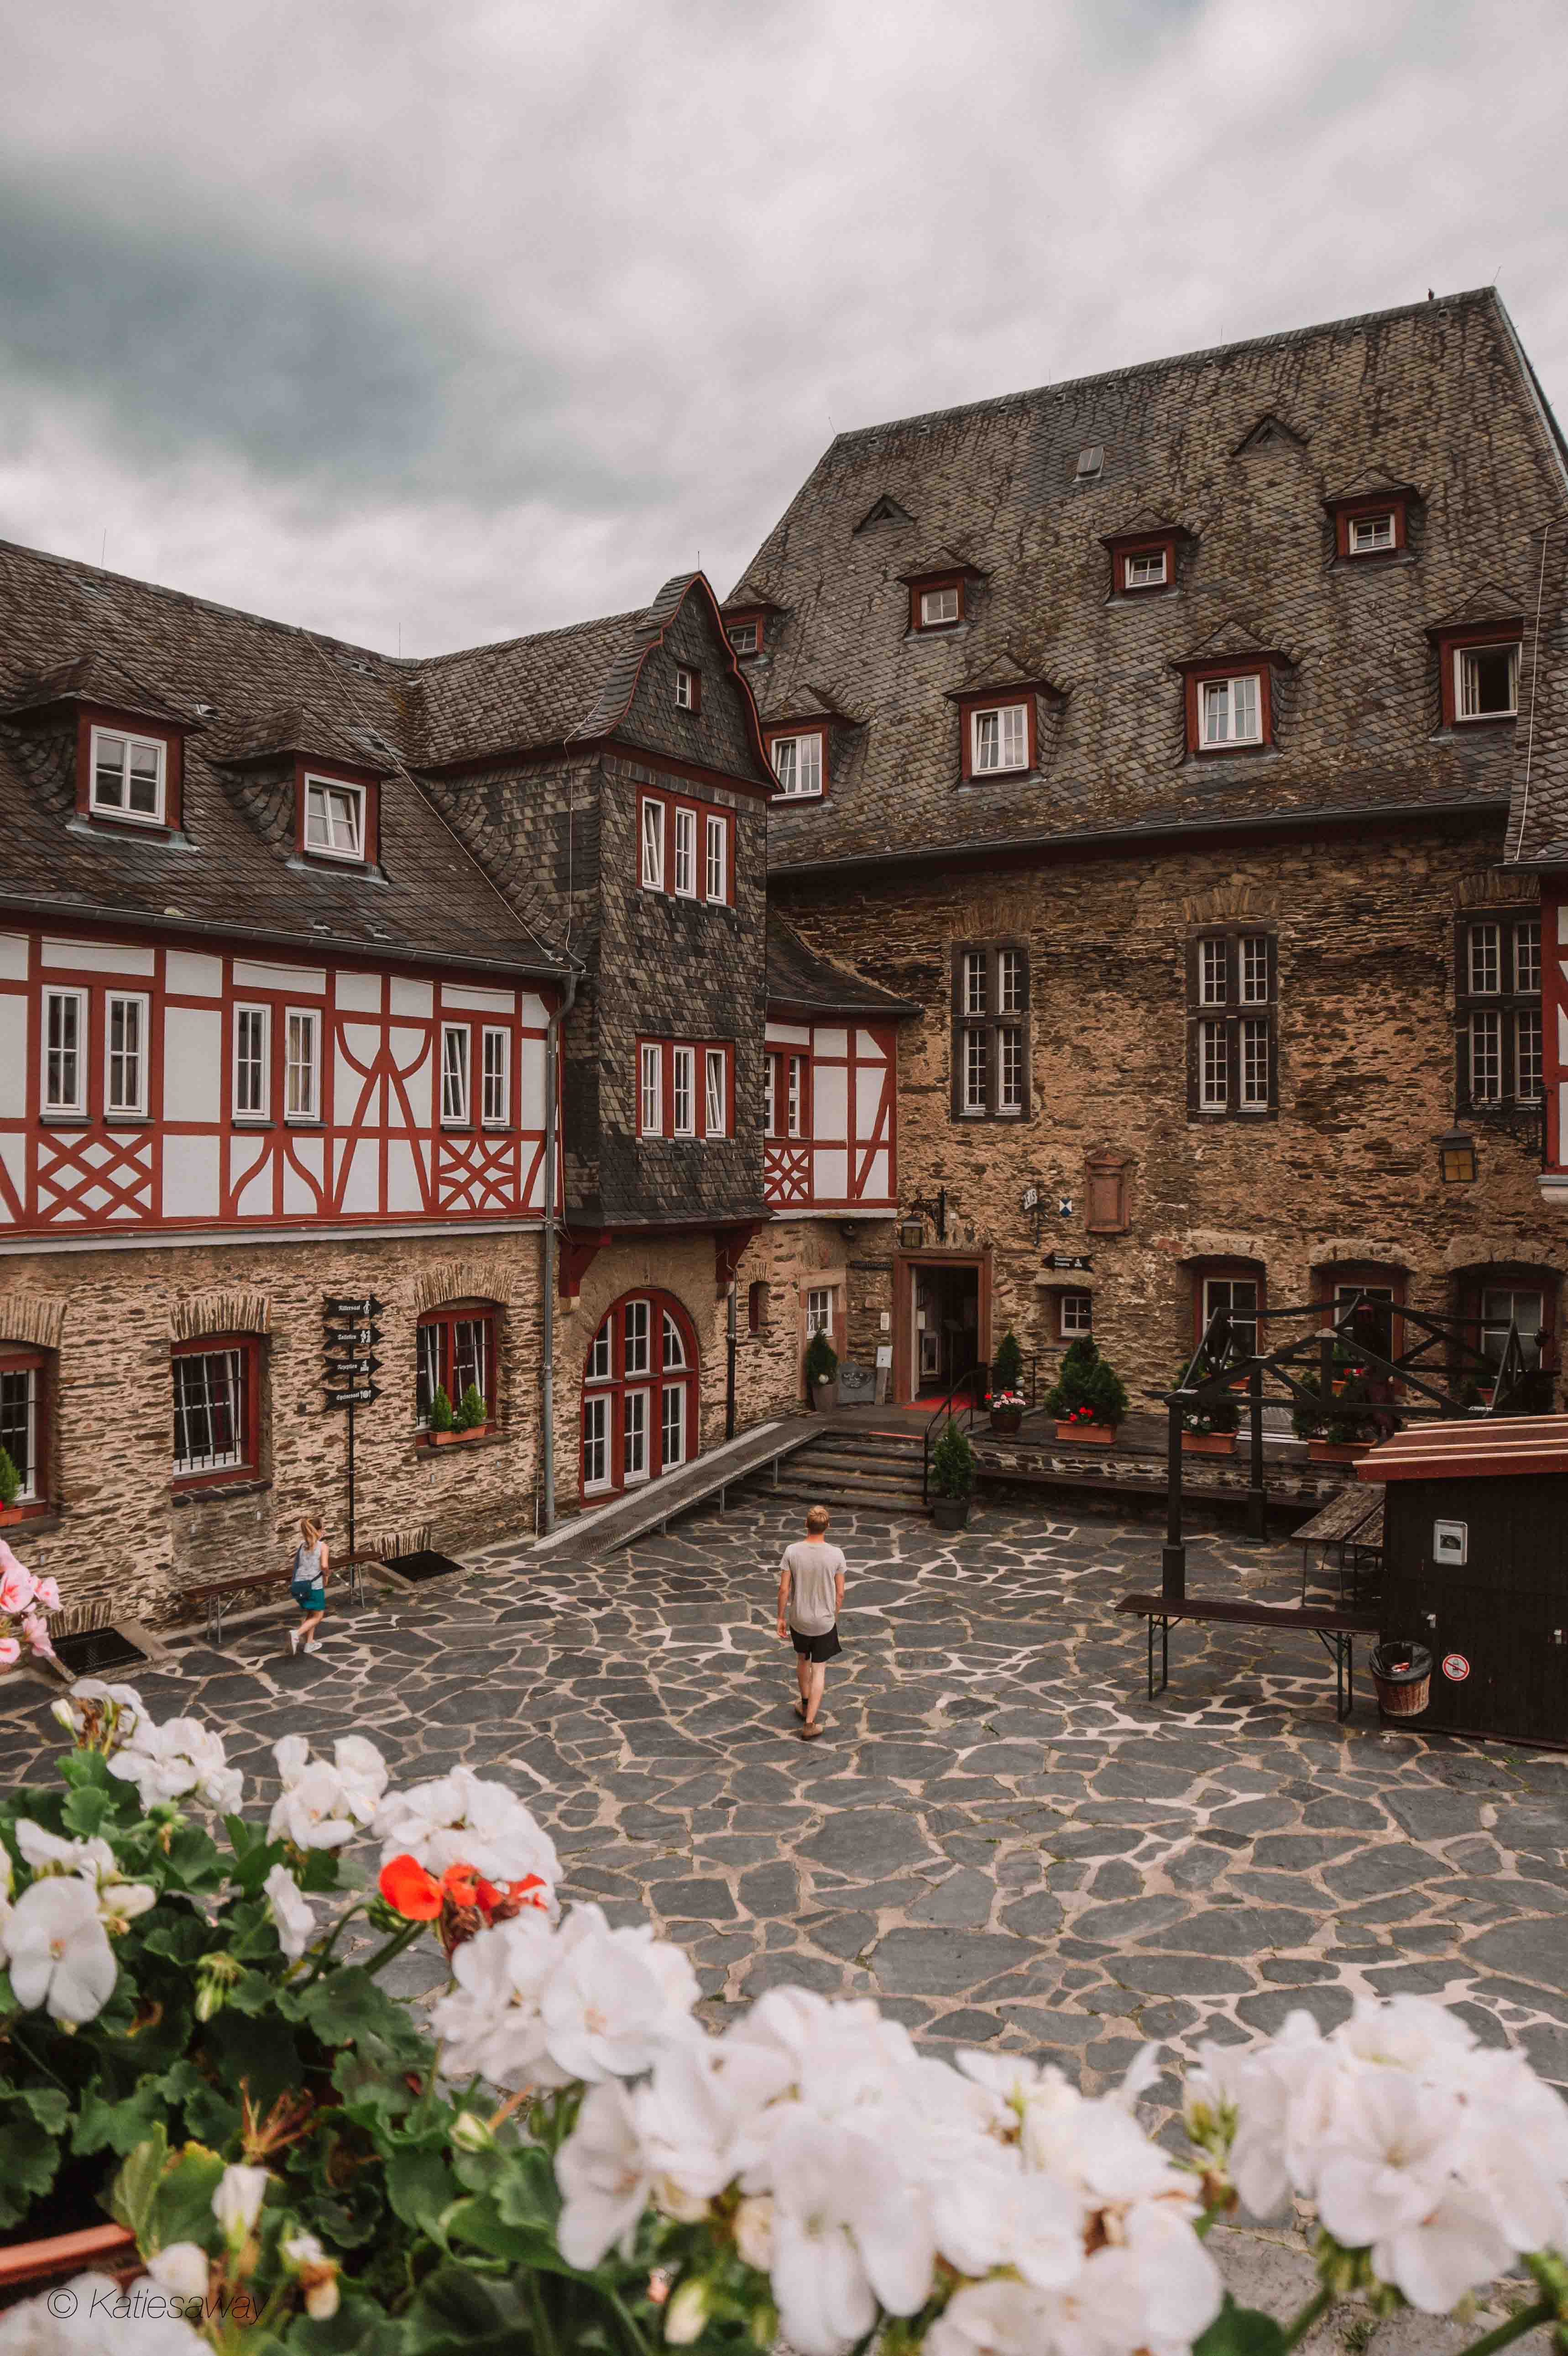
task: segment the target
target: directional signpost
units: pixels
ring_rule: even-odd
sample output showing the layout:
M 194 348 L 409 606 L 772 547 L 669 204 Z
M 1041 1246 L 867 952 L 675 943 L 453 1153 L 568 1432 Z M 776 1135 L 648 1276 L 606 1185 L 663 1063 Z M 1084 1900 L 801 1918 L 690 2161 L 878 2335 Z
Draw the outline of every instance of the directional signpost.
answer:
M 347 1410 L 348 1551 L 352 1558 L 356 1548 L 356 1408 L 374 1402 L 381 1394 L 373 1378 L 381 1364 L 373 1353 L 381 1337 L 378 1320 L 386 1306 L 373 1295 L 327 1296 L 324 1298 L 324 1395 L 328 1410 Z

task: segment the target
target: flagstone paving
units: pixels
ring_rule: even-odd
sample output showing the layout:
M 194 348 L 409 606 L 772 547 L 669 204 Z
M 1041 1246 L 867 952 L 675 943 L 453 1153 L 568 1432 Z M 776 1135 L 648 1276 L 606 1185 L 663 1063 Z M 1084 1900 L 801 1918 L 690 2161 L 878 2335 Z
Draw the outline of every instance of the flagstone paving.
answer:
M 1157 1539 L 1143 1530 L 988 1510 L 946 1542 L 923 1522 L 838 1518 L 851 1569 L 843 1656 L 829 1670 L 827 1736 L 812 1746 L 794 1735 L 792 1656 L 773 1630 L 773 1565 L 793 1526 L 761 1509 L 697 1516 L 603 1563 L 530 1565 L 522 1549 L 492 1548 L 459 1579 L 335 1616 L 320 1659 L 288 1658 L 275 1625 L 236 1632 L 222 1653 L 197 1644 L 181 1654 L 184 1674 L 139 1679 L 155 1713 L 194 1712 L 222 1729 L 258 1810 L 274 1791 L 270 1747 L 283 1732 L 369 1734 L 405 1782 L 466 1762 L 521 1792 L 557 1839 L 568 1897 L 597 1899 L 615 1920 L 651 1917 L 693 1956 L 712 2020 L 778 1983 L 875 1997 L 924 2037 L 1051 2052 L 1099 2084 L 1151 2038 L 1179 2059 L 1206 2035 L 1232 2040 L 1275 2028 L 1298 2005 L 1331 2025 L 1361 1992 L 1426 1991 L 1454 2004 L 1485 2040 L 1519 2043 L 1550 2079 L 1568 2080 L 1568 1758 L 1381 1729 L 1364 1680 L 1352 1721 L 1335 1722 L 1331 1668 L 1311 1638 L 1232 1628 L 1176 1632 L 1169 1692 L 1145 1702 L 1143 1628 L 1112 1616 L 1117 1596 L 1157 1583 Z M 1287 1601 L 1299 1576 L 1296 1552 L 1214 1537 L 1191 1542 L 1190 1588 Z M 0 1777 L 24 1780 L 53 1736 L 46 1704 L 15 1688 L 0 1721 Z

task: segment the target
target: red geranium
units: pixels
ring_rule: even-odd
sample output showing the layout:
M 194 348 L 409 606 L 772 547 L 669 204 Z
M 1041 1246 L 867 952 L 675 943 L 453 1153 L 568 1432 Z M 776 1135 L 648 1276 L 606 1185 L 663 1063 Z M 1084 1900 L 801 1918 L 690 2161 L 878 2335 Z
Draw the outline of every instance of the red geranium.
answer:
M 549 1888 L 537 1873 L 498 1886 L 481 1876 L 474 1866 L 461 1861 L 447 1868 L 438 1879 L 411 1854 L 403 1853 L 389 1860 L 379 1876 L 379 1889 L 387 1904 L 408 1921 L 435 1921 L 442 1944 L 448 1954 L 478 1930 L 514 1917 L 528 1906 L 549 1912 Z

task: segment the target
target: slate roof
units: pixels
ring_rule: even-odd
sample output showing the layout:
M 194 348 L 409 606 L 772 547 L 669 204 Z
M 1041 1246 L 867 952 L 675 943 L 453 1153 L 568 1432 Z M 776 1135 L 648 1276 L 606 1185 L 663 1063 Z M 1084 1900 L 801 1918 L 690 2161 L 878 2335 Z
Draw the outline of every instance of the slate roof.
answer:
M 747 593 L 779 605 L 763 659 L 747 668 L 765 723 L 830 706 L 865 723 L 832 744 L 828 790 L 821 801 L 773 808 L 769 868 L 945 851 L 1326 810 L 1501 809 L 1524 751 L 1520 727 L 1443 730 L 1430 629 L 1445 616 L 1531 595 L 1541 563 L 1535 528 L 1565 507 L 1562 444 L 1500 300 L 1488 288 L 838 434 L 746 570 Z M 1205 760 L 1186 755 L 1179 662 L 1209 646 L 1277 650 L 1275 745 Z M 956 691 L 1002 669 L 1051 681 L 1066 699 L 1041 737 L 1040 774 L 961 786 Z M 1380 477 L 1420 489 L 1407 554 L 1376 565 L 1337 562 L 1326 500 Z M 1113 599 L 1104 538 L 1144 516 L 1189 532 L 1173 592 Z M 911 636 L 904 576 L 937 544 L 961 548 L 984 576 L 957 630 Z M 1078 477 L 1079 452 L 1103 447 L 1101 471 Z M 1568 742 L 1564 744 L 1560 827 L 1568 840 Z M 909 521 L 873 521 L 887 502 Z
M 922 1010 L 813 950 L 781 916 L 770 909 L 766 933 L 766 998 L 769 1012 L 832 1015 L 886 1021 L 915 1016 Z

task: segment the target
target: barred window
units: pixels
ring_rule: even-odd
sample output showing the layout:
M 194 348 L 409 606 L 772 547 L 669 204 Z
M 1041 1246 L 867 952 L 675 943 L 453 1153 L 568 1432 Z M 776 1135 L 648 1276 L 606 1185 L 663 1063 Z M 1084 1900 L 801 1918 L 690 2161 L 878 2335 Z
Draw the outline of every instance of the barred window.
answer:
M 1188 947 L 1188 1097 L 1189 1116 L 1256 1118 L 1277 1111 L 1277 971 L 1275 937 L 1271 932 L 1237 926 L 1191 936 Z
M 257 1348 L 253 1341 L 240 1340 L 176 1351 L 172 1359 L 174 1427 L 172 1471 L 176 1479 L 254 1469 L 255 1391 Z
M 1539 914 L 1533 912 L 1459 918 L 1456 938 L 1456 1113 L 1537 1108 L 1543 1102 L 1541 933 Z
M 1019 944 L 964 944 L 955 948 L 952 981 L 952 1112 L 954 1119 L 1026 1118 L 1029 1110 L 1029 990 L 1028 949 Z

